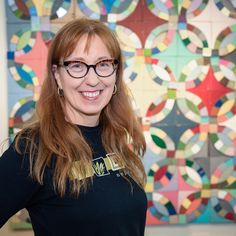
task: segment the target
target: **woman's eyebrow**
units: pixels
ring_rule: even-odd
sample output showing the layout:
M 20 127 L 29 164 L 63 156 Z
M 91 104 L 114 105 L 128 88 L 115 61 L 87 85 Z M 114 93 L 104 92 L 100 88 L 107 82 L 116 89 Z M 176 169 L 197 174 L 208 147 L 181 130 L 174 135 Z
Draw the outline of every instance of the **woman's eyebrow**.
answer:
M 86 62 L 87 60 L 85 58 L 81 57 L 73 57 L 71 58 L 67 58 L 63 61 L 79 61 Z M 103 56 L 98 58 L 94 61 L 95 63 L 100 61 L 103 60 L 109 59 L 112 57 L 108 56 Z

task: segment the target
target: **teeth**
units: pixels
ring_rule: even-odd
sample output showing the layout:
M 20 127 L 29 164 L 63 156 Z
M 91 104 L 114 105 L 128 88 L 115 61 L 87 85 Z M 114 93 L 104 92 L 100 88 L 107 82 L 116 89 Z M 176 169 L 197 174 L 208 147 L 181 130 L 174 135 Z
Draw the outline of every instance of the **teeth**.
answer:
M 82 92 L 82 95 L 87 97 L 91 97 L 92 98 L 98 96 L 100 93 L 100 91 L 95 91 L 97 92 Z

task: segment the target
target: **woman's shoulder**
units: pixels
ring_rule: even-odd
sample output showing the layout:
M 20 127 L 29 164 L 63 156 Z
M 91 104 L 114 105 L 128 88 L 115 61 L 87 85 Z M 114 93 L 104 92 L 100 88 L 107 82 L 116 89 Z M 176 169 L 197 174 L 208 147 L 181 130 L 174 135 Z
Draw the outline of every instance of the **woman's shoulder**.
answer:
M 38 146 L 39 136 L 39 129 L 38 127 L 34 125 L 22 129 L 21 131 L 17 133 L 9 148 L 13 148 L 16 152 L 20 153 L 20 154 L 29 152 L 30 149 L 35 148 Z
M 16 136 L 13 141 L 9 140 L 8 139 L 8 144 L 3 144 L 6 146 L 8 146 L 3 152 L 0 158 L 0 169 L 2 170 L 10 168 L 10 169 L 19 170 L 24 166 L 27 165 L 28 167 L 28 158 L 26 158 L 28 155 L 26 149 L 26 139 L 22 137 L 24 136 L 18 135 L 20 136 Z

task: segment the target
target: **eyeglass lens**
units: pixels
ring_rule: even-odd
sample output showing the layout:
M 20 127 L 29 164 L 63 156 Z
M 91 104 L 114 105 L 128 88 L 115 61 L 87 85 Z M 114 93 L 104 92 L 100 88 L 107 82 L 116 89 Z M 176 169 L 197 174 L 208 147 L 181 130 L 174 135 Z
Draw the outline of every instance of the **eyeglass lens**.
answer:
M 89 65 L 84 62 L 78 61 L 66 61 L 64 62 L 64 66 L 66 66 L 66 69 L 70 76 L 74 77 L 75 78 L 80 78 L 85 77 L 88 72 L 90 68 L 91 67 L 92 67 L 97 75 L 103 77 L 107 77 L 113 74 L 117 66 L 118 62 L 117 60 L 109 59 L 105 60 L 100 61 L 94 65 Z

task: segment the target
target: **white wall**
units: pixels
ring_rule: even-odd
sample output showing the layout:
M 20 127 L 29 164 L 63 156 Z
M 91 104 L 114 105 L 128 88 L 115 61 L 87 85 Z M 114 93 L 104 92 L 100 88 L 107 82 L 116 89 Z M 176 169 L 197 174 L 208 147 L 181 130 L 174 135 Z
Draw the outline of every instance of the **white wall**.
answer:
M 8 100 L 7 81 L 7 61 L 6 57 L 7 53 L 7 47 L 6 26 L 5 5 L 5 1 L 0 1 L 0 53 L 0 143 L 8 137 Z

